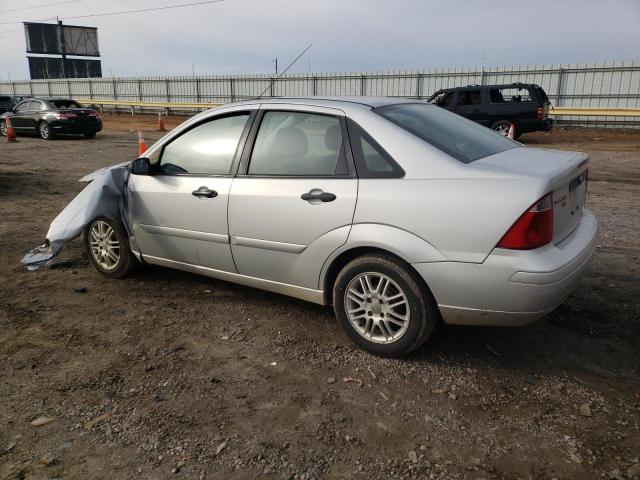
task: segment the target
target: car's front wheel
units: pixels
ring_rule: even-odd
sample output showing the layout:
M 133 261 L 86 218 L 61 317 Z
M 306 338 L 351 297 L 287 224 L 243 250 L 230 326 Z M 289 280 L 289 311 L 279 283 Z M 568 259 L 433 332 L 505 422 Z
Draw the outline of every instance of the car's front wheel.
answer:
M 50 126 L 46 121 L 42 121 L 38 126 L 38 132 L 40 136 L 43 140 L 49 140 L 53 138 L 54 136 L 53 131 L 52 131 Z
M 375 254 L 358 257 L 347 264 L 337 276 L 333 291 L 333 302 L 336 315 L 351 339 L 360 346 L 373 353 L 383 356 L 398 357 L 410 354 L 424 344 L 436 327 L 439 317 L 439 311 L 431 293 L 422 283 L 415 272 L 407 265 L 391 256 Z
M 131 251 L 125 229 L 119 221 L 107 216 L 99 216 L 93 220 L 85 227 L 84 238 L 86 251 L 92 264 L 98 272 L 107 277 L 121 278 L 130 275 L 139 267 L 139 262 Z

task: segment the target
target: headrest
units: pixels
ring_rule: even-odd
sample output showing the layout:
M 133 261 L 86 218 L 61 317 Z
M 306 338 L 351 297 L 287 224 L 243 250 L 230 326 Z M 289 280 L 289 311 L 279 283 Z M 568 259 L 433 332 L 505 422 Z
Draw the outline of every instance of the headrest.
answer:
M 306 155 L 308 151 L 308 141 L 304 132 L 298 128 L 294 127 L 286 127 L 277 131 L 269 148 L 269 153 L 280 157 L 293 158 Z
M 330 150 L 337 151 L 340 149 L 342 141 L 342 137 L 339 125 L 332 125 L 326 130 L 325 135 L 325 143 L 326 147 Z

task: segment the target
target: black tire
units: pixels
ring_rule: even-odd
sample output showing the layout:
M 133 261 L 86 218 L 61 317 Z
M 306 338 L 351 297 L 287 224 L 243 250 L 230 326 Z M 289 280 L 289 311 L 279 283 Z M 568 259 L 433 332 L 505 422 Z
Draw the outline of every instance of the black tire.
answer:
M 43 140 L 50 140 L 54 138 L 55 136 L 54 132 L 51 129 L 49 125 L 46 121 L 41 121 L 38 125 L 37 129 L 40 136 Z
M 511 125 L 511 122 L 505 120 L 501 120 L 494 123 L 490 128 L 498 133 L 506 132 L 505 133 L 505 137 Z
M 85 132 L 84 134 L 85 138 L 90 139 L 95 138 L 96 134 L 96 132 Z
M 408 355 L 416 350 L 424 344 L 434 331 L 440 319 L 440 314 L 436 303 L 431 293 L 411 267 L 405 263 L 391 256 L 382 254 L 372 254 L 358 257 L 347 264 L 339 273 L 333 286 L 333 305 L 336 316 L 349 336 L 356 344 L 374 354 L 386 357 L 400 357 Z M 379 343 L 366 338 L 354 326 L 348 316 L 347 311 L 347 290 L 352 281 L 356 282 L 365 273 L 382 274 L 394 282 L 406 299 L 407 309 L 409 314 L 408 325 L 402 334 L 396 340 L 392 340 L 387 343 Z M 380 327 L 371 327 L 371 338 L 377 328 L 379 332 L 384 333 Z M 366 315 L 371 316 L 373 312 L 369 311 Z M 367 305 L 375 305 L 375 300 Z M 392 332 L 387 325 L 387 333 Z M 375 314 L 384 317 L 384 313 Z M 387 322 L 390 317 L 387 312 Z M 368 322 L 367 317 L 362 317 Z M 365 310 L 371 307 L 367 306 Z
M 6 120 L 2 119 L 0 122 L 0 136 L 6 136 L 7 127 L 6 122 Z
M 138 260 L 131 251 L 126 232 L 120 221 L 108 216 L 100 216 L 95 218 L 86 225 L 84 232 L 84 241 L 85 251 L 95 269 L 101 274 L 107 277 L 116 278 L 122 278 L 130 275 L 138 269 L 140 265 Z M 96 229 L 106 223 L 112 230 L 118 242 L 119 250 L 117 262 L 114 262 L 112 258 L 102 257 L 102 262 L 97 258 L 100 254 L 96 252 L 92 249 L 91 241 L 95 241 L 99 238 L 100 242 L 109 238 L 97 237 L 91 233 L 95 224 Z M 106 261 L 113 262 L 109 267 L 105 266 Z M 104 222 L 100 225 L 98 222 Z

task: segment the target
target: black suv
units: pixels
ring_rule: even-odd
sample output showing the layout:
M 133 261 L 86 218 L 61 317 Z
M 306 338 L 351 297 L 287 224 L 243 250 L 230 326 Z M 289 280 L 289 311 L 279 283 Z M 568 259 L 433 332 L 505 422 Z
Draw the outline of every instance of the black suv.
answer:
M 17 134 L 26 133 L 38 133 L 42 139 L 48 140 L 59 134 L 82 134 L 88 138 L 93 138 L 102 128 L 102 121 L 99 113 L 92 109 L 83 106 L 73 99 L 61 98 L 27 98 L 12 109 L 0 115 L 0 135 L 6 135 L 7 127 L 6 118 L 10 116 L 12 126 Z
M 548 116 L 550 103 L 547 94 L 540 86 L 533 84 L 514 83 L 499 85 L 474 85 L 438 90 L 427 101 L 491 128 L 500 133 L 506 134 L 512 122 L 515 127 L 515 138 L 519 137 L 523 133 L 538 131 L 550 131 L 553 127 L 555 121 Z
M 0 114 L 5 113 L 3 112 L 11 111 L 16 104 L 20 103 L 24 99 L 28 97 L 22 96 L 0 95 Z

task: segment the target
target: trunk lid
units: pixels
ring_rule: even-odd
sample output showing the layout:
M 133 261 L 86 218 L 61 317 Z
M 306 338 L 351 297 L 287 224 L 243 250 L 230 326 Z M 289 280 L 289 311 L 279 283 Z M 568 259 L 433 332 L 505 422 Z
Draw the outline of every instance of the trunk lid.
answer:
M 539 178 L 541 183 L 540 198 L 551 191 L 553 198 L 553 243 L 558 244 L 572 233 L 578 225 L 583 214 L 583 208 L 586 200 L 587 178 L 589 159 L 586 154 L 578 152 L 570 152 L 525 147 L 508 150 L 477 160 L 472 165 L 485 169 L 497 170 L 503 173 L 528 176 Z M 532 198 L 531 203 L 535 202 L 538 198 Z

